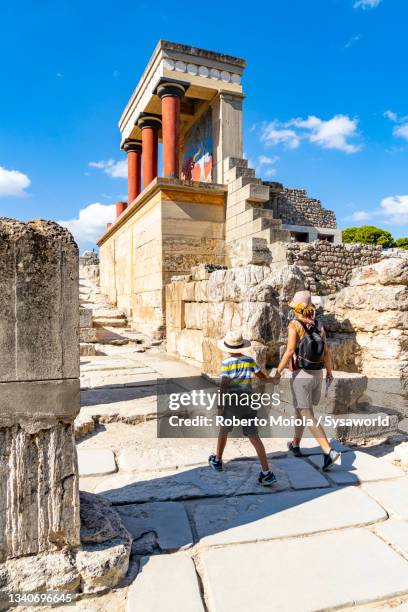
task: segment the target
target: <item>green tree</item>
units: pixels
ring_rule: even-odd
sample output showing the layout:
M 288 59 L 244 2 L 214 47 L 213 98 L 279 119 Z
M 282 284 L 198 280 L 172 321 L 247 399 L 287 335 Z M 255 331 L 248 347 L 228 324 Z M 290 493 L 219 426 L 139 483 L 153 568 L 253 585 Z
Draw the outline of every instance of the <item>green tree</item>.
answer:
M 394 241 L 390 232 L 374 226 L 364 225 L 364 226 L 348 228 L 342 231 L 343 242 L 350 243 L 358 243 L 378 245 L 385 247 L 390 247 L 394 245 Z
M 395 240 L 395 246 L 402 249 L 408 250 L 408 237 L 402 237 Z

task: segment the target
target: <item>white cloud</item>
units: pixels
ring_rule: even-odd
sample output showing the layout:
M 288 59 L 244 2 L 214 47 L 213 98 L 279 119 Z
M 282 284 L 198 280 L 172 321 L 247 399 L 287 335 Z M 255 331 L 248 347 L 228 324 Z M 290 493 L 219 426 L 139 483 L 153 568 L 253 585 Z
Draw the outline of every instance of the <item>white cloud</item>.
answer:
M 366 211 L 362 210 L 354 212 L 351 216 L 345 217 L 344 220 L 351 221 L 368 221 L 376 217 L 380 219 L 381 223 L 393 225 L 404 225 L 408 224 L 408 195 L 394 195 L 382 199 L 380 206 L 370 211 Z
M 27 175 L 16 170 L 9 170 L 1 166 L 0 167 L 0 197 L 9 197 L 7 196 L 22 197 L 26 195 L 25 189 L 30 186 L 31 182 Z
M 372 215 L 369 213 L 365 211 L 355 211 L 349 218 L 350 220 L 357 221 L 364 221 L 369 219 Z
M 404 139 L 408 141 L 408 116 L 403 116 L 401 117 L 396 113 L 390 110 L 384 111 L 384 116 L 397 125 L 393 129 L 393 135 L 400 138 Z
M 390 223 L 399 225 L 408 224 L 408 195 L 394 195 L 396 196 L 385 197 L 381 202 L 381 210 L 383 214 L 387 216 Z
M 361 39 L 361 36 L 362 35 L 358 34 L 348 40 L 348 41 L 344 46 L 345 49 L 351 48 L 350 47 Z
M 315 116 L 311 115 L 307 119 L 295 118 L 285 122 L 272 121 L 264 126 L 261 136 L 261 140 L 266 144 L 271 146 L 283 143 L 286 147 L 294 149 L 298 147 L 302 139 L 327 149 L 334 149 L 342 151 L 349 154 L 358 152 L 362 146 L 348 141 L 358 135 L 358 119 L 352 119 L 346 115 L 336 115 L 328 120 L 323 120 Z
M 106 224 L 115 220 L 115 205 L 104 205 L 100 203 L 93 203 L 79 210 L 78 218 L 74 218 L 67 220 L 59 220 L 58 223 L 70 230 L 78 244 L 81 246 L 87 243 L 95 243 L 97 239 L 101 236 L 106 229 Z
M 385 117 L 394 122 L 397 122 L 398 120 L 398 115 L 394 112 L 390 110 L 388 110 L 384 112 L 384 117 Z
M 258 161 L 260 165 L 272 165 L 276 163 L 277 160 L 278 162 L 279 157 L 277 156 L 269 157 L 264 155 L 260 155 L 258 158 Z
M 127 178 L 127 161 L 126 159 L 116 162 L 112 159 L 107 160 L 103 160 L 96 162 L 89 162 L 88 166 L 95 168 L 103 170 L 105 173 L 114 178 Z
M 264 178 L 271 178 L 277 174 L 277 170 L 274 166 L 279 159 L 279 156 L 274 156 L 270 157 L 265 155 L 259 155 L 258 158 L 258 163 L 256 166 L 256 174 Z
M 393 131 L 393 135 L 404 139 L 408 141 L 408 123 L 406 123 L 394 127 Z
M 277 121 L 273 121 L 264 125 L 262 132 L 261 139 L 266 144 L 272 146 L 279 144 L 281 144 L 290 149 L 296 149 L 300 143 L 299 137 L 293 129 L 287 129 L 283 126 L 286 124 L 281 124 Z
M 373 8 L 377 7 L 380 4 L 381 0 L 356 0 L 358 1 L 354 3 L 353 8 L 363 8 L 361 9 Z

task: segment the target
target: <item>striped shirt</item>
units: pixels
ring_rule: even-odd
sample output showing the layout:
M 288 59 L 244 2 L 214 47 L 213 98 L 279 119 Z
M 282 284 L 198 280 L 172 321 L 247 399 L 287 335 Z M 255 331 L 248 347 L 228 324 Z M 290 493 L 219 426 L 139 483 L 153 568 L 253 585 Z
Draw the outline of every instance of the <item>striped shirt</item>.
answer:
M 253 374 L 258 373 L 260 369 L 253 358 L 248 356 L 238 355 L 240 356 L 230 356 L 222 361 L 220 376 L 229 378 L 231 387 L 238 387 L 241 389 L 250 389 L 251 385 L 251 379 Z

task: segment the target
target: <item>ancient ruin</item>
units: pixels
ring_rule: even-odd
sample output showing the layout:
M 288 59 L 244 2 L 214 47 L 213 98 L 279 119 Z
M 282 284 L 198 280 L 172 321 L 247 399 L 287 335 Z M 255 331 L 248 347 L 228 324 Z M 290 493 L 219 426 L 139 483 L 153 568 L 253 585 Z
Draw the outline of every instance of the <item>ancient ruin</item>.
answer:
M 0 371 L 0 500 L 0 607 L 4 606 L 8 593 L 58 591 L 92 593 L 114 586 L 128 570 L 131 538 L 113 509 L 95 496 L 79 493 L 77 457 L 74 434 L 74 421 L 80 410 L 79 356 L 78 250 L 70 233 L 53 222 L 38 221 L 23 223 L 0 217 L 0 245 L 1 261 L 0 292 L 2 304 Z
M 128 204 L 117 206 L 118 218 L 99 240 L 101 263 L 101 288 L 117 306 L 124 310 L 135 328 L 159 337 L 164 337 L 165 287 L 174 275 L 189 274 L 192 266 L 202 263 L 234 265 L 234 251 L 240 239 L 260 239 L 266 249 L 278 242 L 325 240 L 335 244 L 341 241 L 334 214 L 323 208 L 318 200 L 311 200 L 304 191 L 284 188 L 281 184 L 264 182 L 258 178 L 243 157 L 242 114 L 244 95 L 241 81 L 245 67 L 245 60 L 221 54 L 160 40 L 119 122 L 122 139 L 121 147 L 128 155 Z M 158 176 L 158 144 L 162 142 L 163 176 Z M 140 178 L 143 165 L 143 190 Z
M 334 214 L 302 191 L 259 179 L 243 157 L 242 122 L 244 59 L 160 40 L 120 120 L 121 146 L 128 161 L 128 201 L 116 203 L 117 216 L 99 241 L 100 253 L 89 251 L 80 256 L 71 234 L 53 222 L 37 221 L 23 223 L 0 217 L 0 291 L 3 316 L 0 333 L 0 610 L 12 592 L 75 592 L 77 610 L 132 612 L 251 610 L 255 591 L 260 610 L 311 610 L 349 609 L 374 602 L 395 607 L 408 598 L 408 453 L 407 360 L 408 260 L 405 252 L 361 244 L 343 245 Z M 251 352 L 266 371 L 277 363 L 286 339 L 290 297 L 302 288 L 310 288 L 327 332 L 334 358 L 335 381 L 319 404 L 319 414 L 351 418 L 352 424 L 327 429 L 342 460 L 329 472 L 322 472 L 322 452 L 311 437 L 302 439 L 302 459 L 290 455 L 281 429 L 264 439 L 277 483 L 262 491 L 256 479 L 260 468 L 246 439 L 229 440 L 223 473 L 212 472 L 206 463 L 215 441 L 205 437 L 162 437 L 159 406 L 167 381 L 187 394 L 203 383 L 214 389 L 222 355 L 216 343 L 229 329 L 239 329 L 252 343 Z M 289 596 L 295 574 L 300 582 L 303 597 L 294 602 Z M 334 571 L 327 573 L 327 551 L 335 551 Z M 293 407 L 284 400 L 275 413 L 290 414 Z M 162 143 L 163 173 L 160 177 L 158 144 Z

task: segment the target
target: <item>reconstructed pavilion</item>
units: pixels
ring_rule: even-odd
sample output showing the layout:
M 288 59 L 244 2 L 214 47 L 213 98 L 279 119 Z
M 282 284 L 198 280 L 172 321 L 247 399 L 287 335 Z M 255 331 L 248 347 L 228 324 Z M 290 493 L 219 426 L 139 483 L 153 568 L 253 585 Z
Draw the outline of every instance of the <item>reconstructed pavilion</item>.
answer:
M 241 81 L 245 65 L 245 60 L 227 55 L 160 40 L 119 121 L 122 138 L 121 149 L 126 152 L 128 163 L 128 202 L 118 202 L 116 220 L 99 240 L 102 290 L 107 293 L 111 301 L 125 310 L 135 327 L 155 336 L 162 335 L 164 327 L 164 288 L 172 276 L 190 273 L 191 267 L 199 263 L 231 264 L 235 244 L 244 239 L 263 239 L 266 247 L 290 240 L 312 241 L 318 238 L 338 242 L 340 238 L 334 214 L 321 206 L 318 200 L 309 199 L 305 191 L 286 189 L 280 184 L 260 181 L 243 157 L 242 126 L 242 106 L 244 98 Z M 159 145 L 161 145 L 162 169 L 159 176 Z

